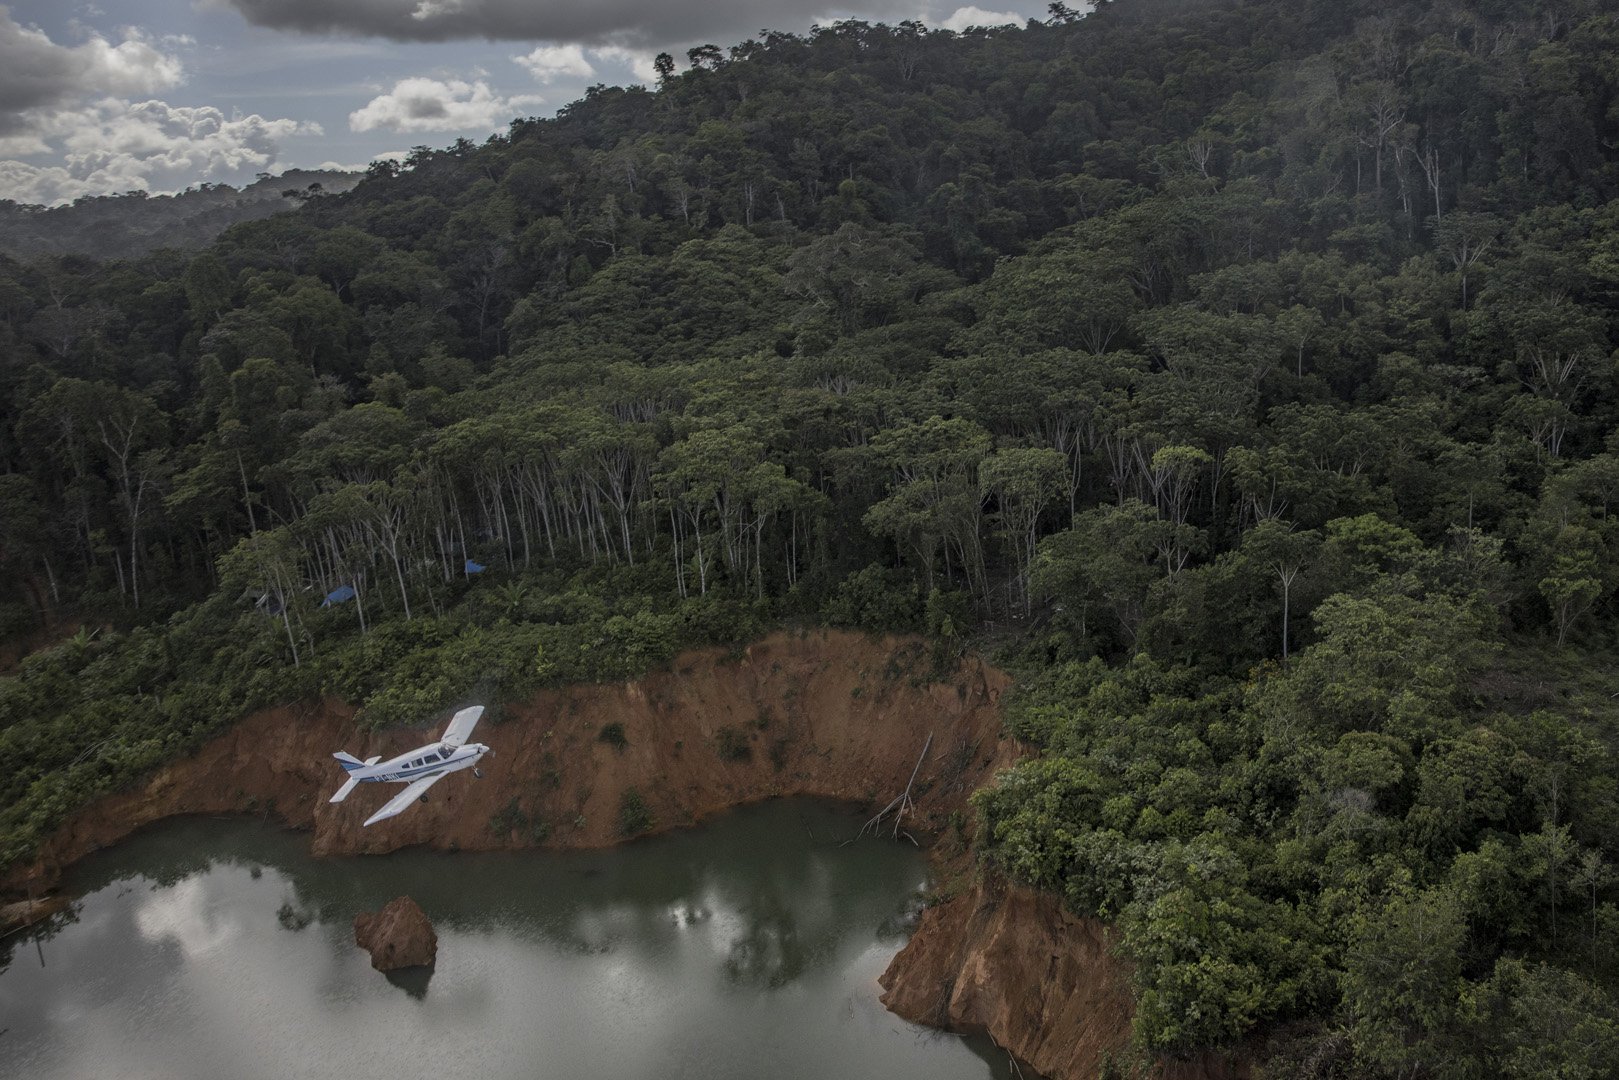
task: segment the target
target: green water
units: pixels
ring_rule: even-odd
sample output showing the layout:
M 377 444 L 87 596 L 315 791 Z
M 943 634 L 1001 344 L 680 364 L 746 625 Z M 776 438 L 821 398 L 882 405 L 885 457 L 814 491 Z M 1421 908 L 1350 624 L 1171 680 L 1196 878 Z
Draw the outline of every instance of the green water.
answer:
M 859 1078 L 947 1080 L 1005 1076 L 1005 1056 L 987 1043 L 912 1026 L 881 1009 L 875 979 L 900 945 L 926 883 L 926 862 L 913 848 L 872 840 L 840 846 L 860 825 L 849 811 L 795 799 L 745 808 L 705 826 L 604 852 L 451 854 L 411 851 L 380 858 L 310 859 L 303 837 L 248 821 L 194 819 L 164 824 L 82 863 L 66 884 L 84 899 L 42 934 L 12 934 L 0 947 L 0 1076 L 25 1078 L 477 1077 L 564 1080 L 673 1080 L 677 1078 Z M 415 897 L 436 925 L 440 952 L 431 973 L 385 978 L 353 944 L 352 918 L 403 893 Z

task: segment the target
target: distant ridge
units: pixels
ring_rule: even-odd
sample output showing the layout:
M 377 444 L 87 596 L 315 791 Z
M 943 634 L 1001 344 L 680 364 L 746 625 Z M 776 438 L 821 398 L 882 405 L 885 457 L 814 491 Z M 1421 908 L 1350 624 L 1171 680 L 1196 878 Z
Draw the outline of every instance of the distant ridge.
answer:
M 266 176 L 240 189 L 224 184 L 204 184 L 177 194 L 151 196 L 139 191 L 116 195 L 83 197 L 70 204 L 52 208 L 0 199 L 0 252 L 18 258 L 74 254 L 106 259 L 133 257 L 160 248 L 195 249 L 206 245 L 229 226 L 295 208 L 310 197 L 346 192 L 357 184 L 364 173 L 329 170 L 291 170 L 276 176 Z

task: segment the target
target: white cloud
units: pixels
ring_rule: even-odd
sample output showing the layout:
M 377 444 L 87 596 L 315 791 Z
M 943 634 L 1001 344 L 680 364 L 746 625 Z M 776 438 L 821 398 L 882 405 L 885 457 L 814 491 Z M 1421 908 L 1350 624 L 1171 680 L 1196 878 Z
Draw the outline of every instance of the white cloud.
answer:
M 316 171 L 365 172 L 374 161 L 403 161 L 408 157 L 410 152 L 406 150 L 394 150 L 376 154 L 368 161 L 356 163 L 343 163 L 333 160 L 327 160 L 315 165 L 299 166 L 289 166 L 289 168 L 301 168 Z
M 600 45 L 560 44 L 537 47 L 527 55 L 513 57 L 514 62 L 526 68 L 536 80 L 548 84 L 560 78 L 582 79 L 598 79 L 603 77 L 597 65 L 615 66 L 628 71 L 638 81 L 649 84 L 658 80 L 654 62 L 658 50 L 633 48 L 618 42 Z M 618 81 L 618 77 L 608 74 L 609 81 Z
M 381 128 L 404 132 L 495 130 L 544 101 L 539 95 L 497 96 L 482 79 L 474 82 L 413 77 L 401 80 L 387 93 L 375 97 L 363 107 L 349 114 L 350 130 L 360 132 Z
M 410 14 L 412 19 L 420 21 L 430 20 L 460 13 L 463 7 L 463 0 L 420 0 Z
M 267 119 L 257 114 L 227 118 L 219 108 L 176 106 L 154 100 L 136 103 L 107 98 L 82 112 L 83 122 L 63 140 L 71 155 L 126 154 L 146 160 L 154 159 L 201 167 L 206 171 L 227 171 L 274 160 L 278 140 L 294 135 L 323 135 L 320 125 L 287 119 Z
M 1024 24 L 1025 17 L 1014 11 L 992 12 L 973 6 L 965 6 L 958 9 L 939 24 L 941 28 L 958 32 L 974 27 L 995 27 L 1010 24 L 1020 26 Z
M 126 30 L 124 40 L 116 45 L 91 32 L 82 45 L 60 46 L 37 28 L 21 26 L 12 19 L 8 8 L 0 5 L 0 133 L 9 134 L 32 128 L 35 110 L 94 95 L 107 94 L 132 96 L 154 94 L 180 84 L 184 76 L 182 65 L 174 55 L 155 48 L 141 31 Z
M 115 47 L 97 35 L 75 50 L 87 55 L 86 83 L 81 89 L 133 95 L 154 93 L 178 85 L 185 80 L 183 68 L 177 57 L 154 48 L 140 31 L 132 28 L 126 31 L 126 38 Z M 171 39 L 170 47 L 185 47 L 190 43 Z
M 654 83 L 658 77 L 654 62 L 657 53 L 653 50 L 639 50 L 617 45 L 610 45 L 591 50 L 599 60 L 625 65 L 642 83 Z
M 38 131 L 20 130 L 4 134 L 4 129 L 0 127 L 0 156 L 23 157 L 49 153 L 51 148 Z M 39 120 L 36 116 L 32 121 L 38 126 Z
M 543 83 L 549 83 L 560 77 L 592 78 L 596 76 L 596 70 L 585 57 L 583 48 L 579 44 L 539 46 L 526 55 L 513 57 L 514 62 L 527 69 L 534 78 Z
M 237 180 L 273 165 L 279 153 L 280 140 L 293 136 L 323 134 L 319 125 L 253 115 L 228 117 L 218 108 L 175 106 L 156 100 L 133 102 L 118 98 L 106 98 L 77 110 L 57 110 L 42 120 L 44 134 L 67 150 L 60 165 L 35 165 L 13 160 L 0 162 L 0 197 L 28 203 L 58 204 L 83 196 L 138 190 L 160 193 L 178 190 L 198 180 Z

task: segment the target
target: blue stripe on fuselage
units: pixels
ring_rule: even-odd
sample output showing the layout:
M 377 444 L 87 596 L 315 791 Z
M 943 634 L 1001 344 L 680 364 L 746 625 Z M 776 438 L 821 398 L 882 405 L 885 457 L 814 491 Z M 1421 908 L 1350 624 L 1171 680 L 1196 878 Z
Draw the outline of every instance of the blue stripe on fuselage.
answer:
M 397 781 L 407 779 L 417 778 L 432 772 L 445 770 L 451 762 L 441 762 L 436 765 L 424 766 L 371 777 L 361 778 L 363 782 L 386 781 Z

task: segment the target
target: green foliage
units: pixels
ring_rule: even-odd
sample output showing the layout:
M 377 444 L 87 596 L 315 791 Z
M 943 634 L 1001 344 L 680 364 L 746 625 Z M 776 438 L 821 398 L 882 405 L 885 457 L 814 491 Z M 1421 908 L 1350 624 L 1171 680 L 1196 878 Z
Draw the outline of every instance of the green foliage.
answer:
M 1325 952 L 1321 931 L 1285 901 L 1264 901 L 1241 887 L 1235 855 L 1216 843 L 1193 842 L 1158 873 L 1182 878 L 1148 903 L 1134 905 L 1124 920 L 1124 942 L 1129 955 L 1138 958 L 1136 1036 L 1142 1044 L 1155 1051 L 1182 1055 L 1202 1047 L 1231 1045 L 1259 1023 L 1302 1013 L 1326 996 L 1330 983 L 1321 967 Z M 1221 872 L 1210 868 L 1224 861 Z
M 597 88 L 553 117 L 372 168 L 351 193 L 229 228 L 207 249 L 111 263 L 48 256 L 0 270 L 0 628 L 108 626 L 22 660 L 0 685 L 0 864 L 20 858 L 86 800 L 131 783 L 256 707 L 333 694 L 375 725 L 427 725 L 466 699 L 497 706 L 541 686 L 629 678 L 701 645 L 732 648 L 788 618 L 933 636 L 941 669 L 982 634 L 1021 660 L 1008 728 L 1042 752 L 978 797 L 980 844 L 1007 870 L 1118 922 L 1134 974 L 1140 1048 L 1184 1055 L 1286 1026 L 1293 1061 L 1321 1060 L 1346 1075 L 1599 1075 L 1608 1054 L 1619 930 L 1618 678 L 1607 658 L 1619 627 L 1619 396 L 1613 302 L 1619 275 L 1619 42 L 1611 3 L 1113 3 L 1010 30 L 939 31 L 848 22 L 695 51 L 689 73 L 664 65 L 656 89 Z M 0 210 L 0 229 L 66 244 L 88 219 L 109 246 L 205 196 Z M 720 733 L 720 756 L 751 754 L 751 731 Z
M 946 592 L 936 588 L 929 591 L 924 609 L 925 633 L 937 641 L 952 647 L 958 644 L 972 624 L 971 599 L 965 592 L 958 591 Z
M 650 831 L 654 824 L 652 813 L 638 789 L 630 788 L 624 791 L 620 800 L 618 819 L 618 831 L 621 836 L 632 837 Z
M 923 606 L 921 593 L 911 576 L 901 571 L 887 569 L 874 564 L 848 576 L 841 582 L 823 607 L 822 615 L 830 625 L 860 629 L 875 633 L 900 633 L 917 631 L 922 625 Z
M 1357 536 L 1360 593 L 1331 596 L 1316 607 L 1315 641 L 1284 668 L 1264 668 L 1243 684 L 1139 657 L 1121 668 L 1096 660 L 1051 666 L 1023 678 L 1006 714 L 1012 731 L 1047 748 L 973 797 L 984 851 L 1011 876 L 1061 893 L 1076 910 L 1118 921 L 1136 989 L 1135 1037 L 1143 1048 L 1178 1055 L 1239 1042 L 1259 1030 L 1307 1016 L 1343 1024 L 1347 1044 L 1308 1051 L 1322 1061 L 1341 1054 L 1359 1074 L 1384 1076 L 1489 1066 L 1513 1056 L 1524 1070 L 1561 1067 L 1551 1039 L 1520 1026 L 1504 1034 L 1507 1014 L 1542 1010 L 1550 1027 L 1605 1046 L 1613 1016 L 1602 898 L 1607 889 L 1604 823 L 1615 805 L 1612 786 L 1590 787 L 1612 754 L 1566 712 L 1542 710 L 1525 717 L 1480 710 L 1473 688 L 1500 662 L 1491 628 L 1477 608 L 1426 585 L 1436 554 L 1386 531 L 1329 529 L 1336 539 Z M 1520 978 L 1525 953 L 1543 958 L 1539 985 L 1563 985 L 1572 1004 L 1552 1016 L 1550 998 L 1511 982 L 1488 968 Z M 1278 1047 L 1279 1061 L 1305 1051 L 1289 1042 Z
M 598 741 L 611 746 L 620 751 L 624 750 L 628 745 L 623 726 L 620 722 L 612 721 L 603 725 L 597 736 Z
M 518 797 L 513 796 L 505 807 L 491 816 L 489 822 L 490 832 L 502 837 L 529 827 L 530 817 L 522 811 Z
M 1544 1080 L 1555 1077 L 1599 1077 L 1611 1071 L 1619 1045 L 1619 1004 L 1603 989 L 1575 973 L 1545 964 L 1532 965 L 1517 959 L 1501 959 L 1489 979 L 1468 994 L 1463 1006 L 1468 1013 L 1469 1033 L 1478 1041 L 1477 1058 L 1495 1063 L 1502 1077 Z
M 543 627 L 519 626 L 503 620 L 486 629 L 449 619 L 419 619 L 383 624 L 316 659 L 324 686 L 345 699 L 363 703 L 361 718 L 374 727 L 419 725 L 474 692 L 484 698 L 521 697 L 555 672 L 545 657 L 548 634 Z

